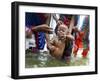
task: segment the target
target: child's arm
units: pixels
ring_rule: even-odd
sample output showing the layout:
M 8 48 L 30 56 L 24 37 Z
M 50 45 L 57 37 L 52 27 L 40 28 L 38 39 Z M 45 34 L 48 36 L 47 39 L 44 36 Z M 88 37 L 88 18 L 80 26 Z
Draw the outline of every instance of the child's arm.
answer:
M 62 59 L 60 58 L 62 57 L 65 46 L 65 43 L 58 42 L 55 38 L 53 41 L 47 44 L 47 47 L 50 52 L 50 54 L 54 57 L 58 59 Z
M 56 51 L 55 50 L 55 46 L 50 43 L 47 43 L 47 47 L 50 52 Z
M 51 40 L 47 41 L 47 47 L 50 51 L 54 51 L 55 49 L 55 41 L 53 37 Z
M 72 34 L 67 34 L 69 35 L 66 35 L 66 39 L 67 38 L 71 40 L 75 40 L 74 36 L 70 35 Z

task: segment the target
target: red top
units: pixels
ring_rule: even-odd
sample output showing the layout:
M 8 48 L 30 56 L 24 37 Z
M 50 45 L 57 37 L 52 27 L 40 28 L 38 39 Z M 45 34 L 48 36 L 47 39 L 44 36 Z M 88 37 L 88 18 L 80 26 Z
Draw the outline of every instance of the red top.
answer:
M 84 32 L 79 32 L 76 37 L 75 42 L 75 43 L 78 47 L 79 48 L 83 48 L 83 44 L 82 40 L 84 35 Z

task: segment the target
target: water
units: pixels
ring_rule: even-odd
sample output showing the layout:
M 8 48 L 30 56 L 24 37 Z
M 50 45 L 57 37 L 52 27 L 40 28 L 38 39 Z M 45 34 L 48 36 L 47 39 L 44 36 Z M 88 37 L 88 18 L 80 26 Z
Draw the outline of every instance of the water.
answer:
M 70 64 L 67 64 L 66 61 L 60 60 L 58 60 L 53 57 L 48 53 L 50 52 L 45 52 L 47 51 L 43 52 L 40 53 L 38 52 L 39 53 L 26 52 L 25 61 L 25 67 L 28 68 L 33 68 L 46 67 L 55 67 L 68 66 L 74 66 L 87 65 L 88 59 L 89 58 L 83 58 L 85 59 L 81 58 L 76 58 L 78 59 L 74 58 L 76 59 L 72 58 Z

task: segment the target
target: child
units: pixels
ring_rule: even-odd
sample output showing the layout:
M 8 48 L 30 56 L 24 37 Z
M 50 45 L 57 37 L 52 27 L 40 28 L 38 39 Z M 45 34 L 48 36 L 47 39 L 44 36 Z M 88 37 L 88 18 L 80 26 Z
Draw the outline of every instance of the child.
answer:
M 81 31 L 77 29 L 76 34 L 75 44 L 73 52 L 74 53 L 74 57 L 76 57 L 78 55 L 78 51 L 81 49 L 82 54 L 81 57 L 83 57 L 83 58 L 87 56 L 89 49 L 89 39 L 88 41 L 89 34 L 86 34 L 90 31 L 88 31 L 88 27 L 86 25 L 83 30 L 84 31 Z M 84 43 L 85 42 L 85 46 L 84 48 Z M 84 41 L 83 41 L 83 40 L 84 40 Z
M 62 59 L 63 54 L 64 52 L 65 46 L 67 41 L 74 40 L 74 38 L 69 32 L 68 28 L 65 24 L 61 24 L 57 26 L 56 29 L 55 34 L 56 32 L 56 36 L 53 37 L 52 40 L 47 42 L 47 47 L 49 50 L 51 55 L 58 59 Z

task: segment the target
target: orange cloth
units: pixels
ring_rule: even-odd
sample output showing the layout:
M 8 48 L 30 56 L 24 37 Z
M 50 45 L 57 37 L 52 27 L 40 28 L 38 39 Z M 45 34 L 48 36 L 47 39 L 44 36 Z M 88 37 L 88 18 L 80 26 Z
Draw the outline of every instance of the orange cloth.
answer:
M 75 55 L 76 56 L 79 49 L 79 48 L 83 48 L 83 43 L 82 39 L 83 41 L 84 32 L 78 32 L 75 40 L 75 45 L 73 51 L 73 52 Z
M 87 57 L 88 51 L 89 51 L 89 47 L 85 49 L 84 49 L 82 53 L 82 54 L 84 58 Z
M 83 44 L 82 39 L 83 41 L 84 32 L 78 32 L 78 34 L 75 40 L 75 46 L 76 44 L 78 48 L 83 48 Z

